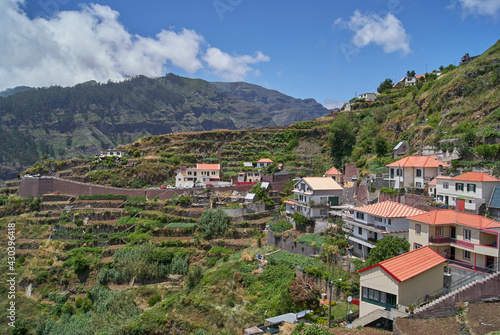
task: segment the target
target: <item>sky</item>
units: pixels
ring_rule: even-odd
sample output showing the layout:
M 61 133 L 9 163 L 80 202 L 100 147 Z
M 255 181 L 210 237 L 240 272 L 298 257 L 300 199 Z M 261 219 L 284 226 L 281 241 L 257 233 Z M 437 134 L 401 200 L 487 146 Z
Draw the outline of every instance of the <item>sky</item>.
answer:
M 335 1 L 233 0 L 148 0 L 136 1 L 114 0 L 0 0 L 0 90 L 22 85 L 40 87 L 55 85 L 68 86 L 91 80 L 102 82 L 119 81 L 138 75 L 158 77 L 169 73 L 212 81 L 246 81 L 298 98 L 312 98 L 328 108 L 340 107 L 355 95 L 375 91 L 384 79 L 400 80 L 409 69 L 421 74 L 452 64 L 458 65 L 463 54 L 477 55 L 485 51 L 500 38 L 500 0 L 384 0 Z

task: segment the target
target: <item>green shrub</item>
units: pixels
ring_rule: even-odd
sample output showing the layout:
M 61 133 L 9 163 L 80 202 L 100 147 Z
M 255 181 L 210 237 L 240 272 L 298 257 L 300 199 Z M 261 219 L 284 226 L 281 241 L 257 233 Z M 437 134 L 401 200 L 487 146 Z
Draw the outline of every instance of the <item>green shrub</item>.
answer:
M 157 294 L 155 294 L 147 300 L 148 306 L 151 307 L 155 305 L 157 303 L 161 301 L 161 295 Z

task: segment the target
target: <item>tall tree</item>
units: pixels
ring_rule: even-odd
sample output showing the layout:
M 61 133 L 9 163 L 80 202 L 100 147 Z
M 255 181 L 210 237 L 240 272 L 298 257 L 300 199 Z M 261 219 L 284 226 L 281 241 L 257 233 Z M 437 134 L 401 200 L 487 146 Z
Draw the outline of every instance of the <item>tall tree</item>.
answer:
M 293 300 L 294 304 L 301 309 L 306 309 L 315 310 L 320 307 L 319 300 L 321 293 L 318 288 L 311 279 L 297 279 L 292 282 L 290 289 L 290 295 Z
M 381 94 L 385 91 L 391 89 L 393 85 L 393 81 L 389 78 L 387 78 L 381 83 L 377 89 L 378 93 L 382 93 Z
M 328 140 L 331 150 L 331 155 L 335 162 L 334 162 L 336 166 L 342 166 L 343 160 L 346 157 L 350 156 L 351 153 L 356 140 L 355 127 L 354 123 L 350 120 L 346 114 L 341 114 L 334 120 L 330 126 Z
M 369 255 L 367 259 L 366 265 L 369 266 L 399 255 L 409 251 L 410 245 L 406 239 L 393 236 L 388 236 L 380 240 L 376 243 L 376 247 L 370 250 Z

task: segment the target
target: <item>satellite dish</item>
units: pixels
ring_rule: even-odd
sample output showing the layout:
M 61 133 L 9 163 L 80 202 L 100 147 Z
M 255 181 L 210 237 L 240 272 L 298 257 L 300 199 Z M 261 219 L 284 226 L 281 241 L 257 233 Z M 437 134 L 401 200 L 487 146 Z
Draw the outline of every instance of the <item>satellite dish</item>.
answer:
M 347 299 L 348 302 L 350 303 L 352 300 L 352 296 L 349 296 Z

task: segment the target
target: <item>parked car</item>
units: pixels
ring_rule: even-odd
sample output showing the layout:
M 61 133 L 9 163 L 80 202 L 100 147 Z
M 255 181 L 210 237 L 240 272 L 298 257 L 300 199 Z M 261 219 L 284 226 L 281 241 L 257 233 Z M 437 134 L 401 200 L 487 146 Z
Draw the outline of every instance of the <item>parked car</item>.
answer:
M 160 189 L 167 189 L 167 186 L 160 186 Z
M 214 184 L 208 183 L 207 182 L 206 187 L 214 187 Z

